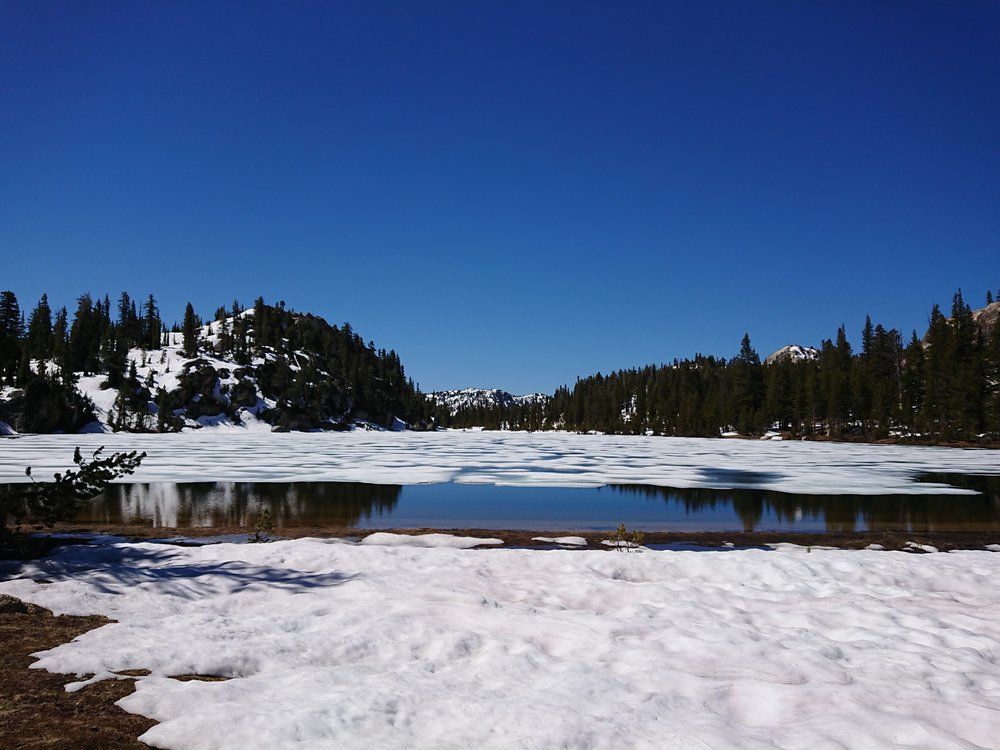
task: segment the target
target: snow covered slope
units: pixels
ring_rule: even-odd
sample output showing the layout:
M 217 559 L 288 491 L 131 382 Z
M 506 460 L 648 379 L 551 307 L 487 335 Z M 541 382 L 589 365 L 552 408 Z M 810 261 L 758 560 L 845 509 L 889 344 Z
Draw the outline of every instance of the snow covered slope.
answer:
M 199 337 L 202 345 L 197 357 L 189 357 L 183 351 L 183 338 L 181 333 L 168 333 L 166 343 L 158 350 L 131 349 L 127 355 L 126 370 L 134 365 L 138 381 L 145 390 L 143 397 L 148 412 L 146 428 L 153 428 L 159 408 L 155 402 L 155 394 L 161 388 L 169 394 L 179 394 L 183 386 L 200 379 L 202 387 L 196 388 L 178 404 L 175 398 L 171 411 L 183 427 L 232 426 L 268 431 L 272 427 L 259 418 L 264 409 L 275 407 L 275 400 L 262 398 L 252 373 L 254 368 L 278 357 L 272 352 L 264 352 L 242 368 L 231 359 L 216 355 L 212 352 L 218 344 L 218 323 L 200 328 Z M 93 401 L 101 429 L 111 431 L 113 422 L 121 416 L 118 390 L 106 387 L 107 374 L 81 376 L 76 387 Z M 243 382 L 248 394 L 234 404 L 233 392 Z M 195 404 L 203 405 L 201 409 L 192 408 Z M 232 318 L 226 320 L 231 329 Z

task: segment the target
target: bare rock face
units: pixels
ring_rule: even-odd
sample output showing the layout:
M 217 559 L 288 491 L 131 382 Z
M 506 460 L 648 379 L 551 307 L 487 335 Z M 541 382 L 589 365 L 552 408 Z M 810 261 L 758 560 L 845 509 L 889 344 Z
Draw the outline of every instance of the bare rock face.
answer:
M 996 301 L 991 304 L 979 309 L 973 311 L 972 315 L 984 338 L 989 336 L 1000 319 L 1000 301 Z
M 238 407 L 252 407 L 256 405 L 258 397 L 256 387 L 253 382 L 247 379 L 243 379 L 238 381 L 232 388 L 230 395 L 231 400 L 233 404 Z

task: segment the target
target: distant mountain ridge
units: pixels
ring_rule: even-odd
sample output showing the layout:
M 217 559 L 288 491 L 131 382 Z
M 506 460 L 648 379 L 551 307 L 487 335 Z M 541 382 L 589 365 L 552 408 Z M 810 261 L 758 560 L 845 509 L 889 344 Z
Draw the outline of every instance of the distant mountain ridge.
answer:
M 782 347 L 766 357 L 764 363 L 768 365 L 786 360 L 790 360 L 794 362 L 809 361 L 818 359 L 819 355 L 819 350 L 813 347 L 805 346 L 795 344 Z
M 432 392 L 426 397 L 439 406 L 446 408 L 452 416 L 465 409 L 482 409 L 505 408 L 527 405 L 547 399 L 549 395 L 538 393 L 519 395 L 515 395 L 500 389 L 466 388 Z

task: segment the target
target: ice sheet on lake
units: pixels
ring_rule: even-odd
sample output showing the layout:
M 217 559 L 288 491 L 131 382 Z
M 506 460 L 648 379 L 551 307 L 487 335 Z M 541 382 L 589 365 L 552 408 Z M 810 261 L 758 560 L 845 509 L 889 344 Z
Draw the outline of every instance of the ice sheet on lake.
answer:
M 954 748 L 995 747 L 1000 728 L 1000 554 L 982 551 L 919 555 L 896 552 L 804 550 L 620 554 L 616 552 L 473 551 L 337 544 L 299 540 L 258 545 L 220 545 L 190 548 L 145 544 L 66 549 L 57 557 L 28 564 L 21 579 L 0 583 L 0 590 L 65 614 L 104 614 L 118 621 L 41 654 L 38 666 L 58 672 L 104 675 L 131 669 L 152 670 L 119 705 L 159 721 L 141 739 L 162 748 L 330 747 L 353 748 L 717 748 L 893 747 Z M 223 682 L 175 681 L 168 676 L 193 673 L 231 677 Z
M 107 450 L 145 450 L 149 455 L 131 481 L 255 481 L 259 482 L 326 481 L 408 484 L 449 482 L 515 485 L 592 487 L 607 484 L 645 484 L 676 487 L 746 487 L 807 494 L 967 493 L 949 486 L 915 482 L 916 475 L 925 472 L 944 472 L 1000 474 L 1000 455 L 997 451 L 880 445 L 583 435 L 561 433 L 447 432 L 427 433 L 378 432 L 270 434 L 213 431 L 163 435 L 64 435 L 28 436 L 0 439 L 0 481 L 25 481 L 24 467 L 31 464 L 35 478 L 66 469 L 76 444 L 88 452 L 104 444 Z

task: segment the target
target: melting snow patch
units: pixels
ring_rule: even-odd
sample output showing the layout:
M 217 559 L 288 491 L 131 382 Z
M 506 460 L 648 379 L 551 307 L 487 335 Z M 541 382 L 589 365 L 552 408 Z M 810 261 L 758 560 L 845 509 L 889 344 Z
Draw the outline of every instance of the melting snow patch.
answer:
M 626 550 L 632 552 L 644 552 L 650 550 L 646 547 L 633 542 L 614 540 L 609 539 L 607 540 L 602 540 L 601 544 L 606 546 L 613 547 L 620 550 Z
M 440 533 L 416 535 L 397 534 L 386 532 L 376 532 L 365 537 L 360 543 L 366 545 L 395 546 L 407 546 L 411 547 L 467 549 L 483 545 L 500 545 L 504 542 L 500 539 L 488 538 L 464 537 Z
M 564 546 L 586 546 L 588 543 L 584 537 L 574 536 L 566 536 L 557 538 L 545 537 L 533 537 L 531 541 L 535 541 L 552 544 L 556 544 Z
M 910 541 L 904 545 L 907 551 L 913 552 L 934 553 L 939 552 L 938 548 L 931 545 L 917 543 Z

